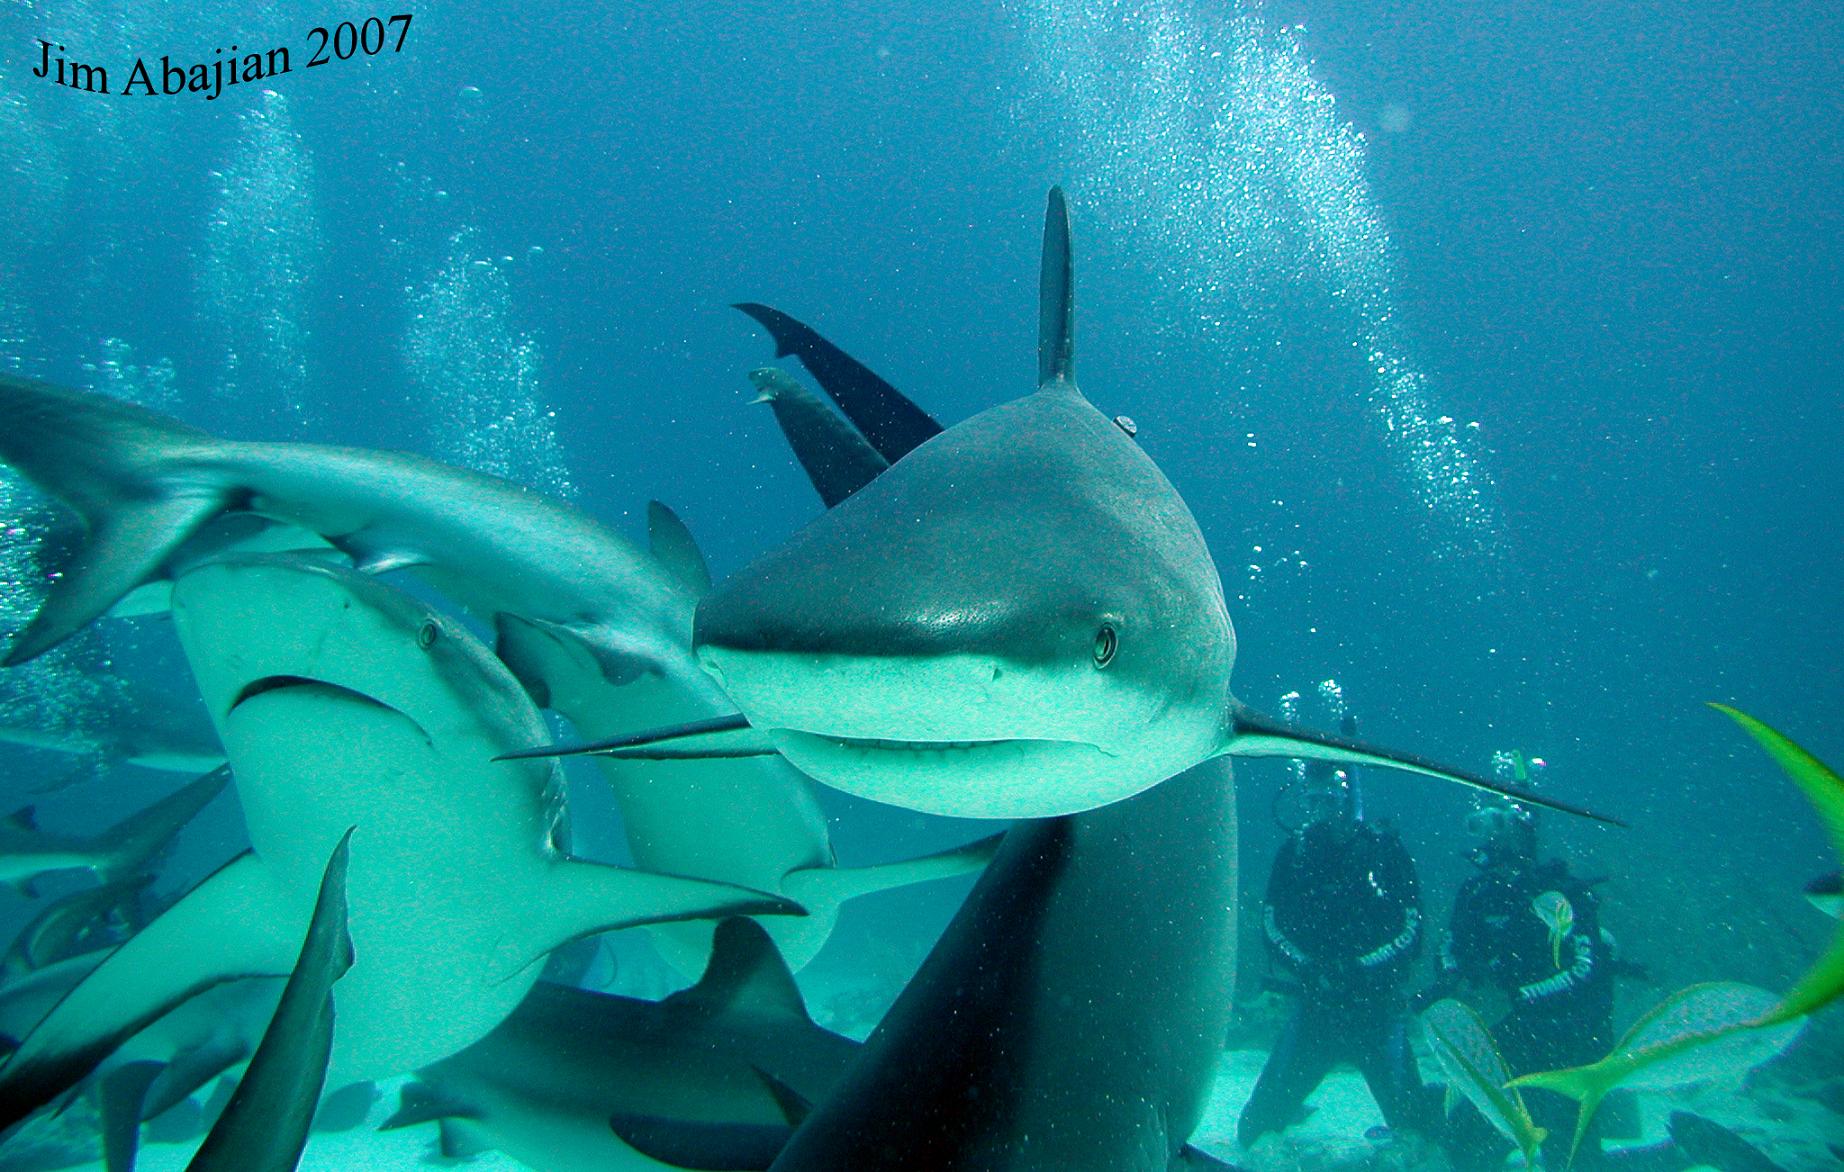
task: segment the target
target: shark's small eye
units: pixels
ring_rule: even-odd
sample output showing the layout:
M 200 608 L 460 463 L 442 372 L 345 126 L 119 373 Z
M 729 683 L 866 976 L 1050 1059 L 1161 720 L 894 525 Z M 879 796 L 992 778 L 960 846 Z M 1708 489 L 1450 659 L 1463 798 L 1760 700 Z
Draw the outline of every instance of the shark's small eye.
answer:
M 1103 624 L 1096 633 L 1093 648 L 1093 657 L 1097 668 L 1105 668 L 1113 661 L 1118 649 L 1118 636 L 1112 624 Z
M 441 636 L 441 630 L 439 625 L 435 620 L 431 619 L 423 622 L 417 633 L 416 640 L 419 648 L 427 649 L 433 646 Z

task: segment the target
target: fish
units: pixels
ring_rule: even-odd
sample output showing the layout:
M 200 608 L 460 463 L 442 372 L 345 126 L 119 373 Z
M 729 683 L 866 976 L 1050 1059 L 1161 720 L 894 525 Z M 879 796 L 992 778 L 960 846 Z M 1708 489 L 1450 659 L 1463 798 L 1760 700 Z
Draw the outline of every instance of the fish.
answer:
M 1527 1168 L 1536 1168 L 1539 1149 L 1549 1133 L 1534 1123 L 1519 1091 L 1510 1083 L 1510 1072 L 1484 1020 L 1469 1006 L 1452 998 L 1437 1002 L 1422 1013 L 1420 1020 L 1432 1051 L 1447 1076 L 1449 1107 L 1461 1096 L 1470 1101 L 1487 1121 L 1518 1148 Z
M 988 409 L 921 441 L 877 477 L 703 597 L 697 608 L 692 644 L 700 662 L 735 705 L 736 715 L 537 751 L 646 758 L 777 753 L 810 777 L 855 795 L 928 813 L 977 818 L 1034 818 L 1079 812 L 1130 796 L 1215 756 L 1287 756 L 1402 769 L 1501 793 L 1535 805 L 1599 815 L 1414 756 L 1285 725 L 1241 705 L 1229 691 L 1236 641 L 1216 567 L 1189 508 L 1144 450 L 1083 396 L 1075 381 L 1073 268 L 1067 200 L 1053 188 L 1046 209 L 1040 293 L 1039 388 L 1023 398 Z
M 29 893 L 39 876 L 72 869 L 91 872 L 104 884 L 142 871 L 166 848 L 174 836 L 223 790 L 230 779 L 228 770 L 220 767 L 183 786 L 153 804 L 95 835 L 60 835 L 38 829 L 35 806 L 23 807 L 0 821 L 0 881 Z
M 813 1024 L 790 972 L 761 924 L 736 917 L 719 923 L 709 966 L 696 984 L 657 1003 L 540 981 L 507 1019 L 477 1043 L 418 1072 L 402 1093 L 401 1109 L 382 1125 L 387 1129 L 439 1121 L 447 1151 L 494 1148 L 548 1172 L 615 1172 L 662 1167 L 618 1137 L 617 1130 L 639 1137 L 647 1120 L 672 1120 L 675 1124 L 755 1127 L 766 1131 L 777 1150 L 792 1130 L 774 1092 L 777 1084 L 808 1100 L 824 1100 L 858 1052 L 859 1043 Z
M 1561 948 L 1572 930 L 1574 922 L 1573 904 L 1561 893 L 1550 889 L 1538 895 L 1532 902 L 1532 910 L 1548 929 L 1553 965 L 1559 972 L 1562 968 Z
M 649 549 L 643 550 L 580 510 L 503 479 L 407 454 L 326 445 L 226 440 L 124 400 L 0 373 L 0 458 L 78 513 L 88 527 L 88 541 L 75 546 L 38 612 L 14 638 L 3 662 L 25 663 L 134 593 L 164 607 L 174 572 L 211 557 L 319 542 L 347 557 L 363 572 L 409 571 L 495 631 L 497 652 L 540 706 L 558 711 L 586 738 L 732 713 L 734 708 L 690 652 L 695 609 L 710 576 L 680 519 L 655 501 L 648 508 Z M 810 916 L 771 918 L 765 925 L 797 969 L 815 955 L 831 933 L 842 900 L 941 872 L 933 862 L 872 873 L 839 871 L 822 812 L 807 780 L 784 762 L 764 759 L 712 763 L 600 762 L 621 809 L 634 860 L 641 868 L 771 891 L 798 875 Z M 709 925 L 657 927 L 667 959 L 689 974 L 701 971 L 709 950 Z
M 1804 1017 L 1763 1024 L 1780 999 L 1769 990 L 1737 982 L 1707 982 L 1679 989 L 1643 1015 L 1600 1061 L 1582 1066 L 1520 1075 L 1504 1084 L 1509 1088 L 1538 1087 L 1578 1100 L 1580 1107 L 1570 1151 L 1572 1160 L 1602 1099 L 1616 1088 L 1669 1089 L 1746 1072 L 1787 1050 L 1804 1029 Z
M 1809 902 L 1820 911 L 1834 918 L 1844 917 L 1844 870 L 1838 870 L 1816 877 L 1805 886 L 1804 893 Z
M 818 1101 L 772 1167 L 777 1172 L 927 1168 L 932 1172 L 1042 1172 L 1072 1168 L 1149 1169 L 1221 1166 L 1186 1144 L 1202 1115 L 1228 1021 L 1235 968 L 1236 822 L 1230 763 L 1212 760 L 1127 800 L 1079 814 L 1016 823 L 972 892 L 830 1097 Z
M 1731 718 L 1769 754 L 1811 803 L 1839 861 L 1844 863 L 1844 778 L 1784 734 L 1753 717 L 1730 706 L 1714 703 L 1709 706 Z M 1772 1010 L 1753 1024 L 1768 1026 L 1801 1018 L 1828 1005 L 1844 993 L 1844 923 L 1839 924 L 1828 947 Z
M 826 508 L 832 508 L 881 474 L 890 464 L 862 435 L 785 371 L 775 367 L 762 367 L 750 372 L 749 379 L 758 391 L 755 402 L 769 404 L 780 428 Z
M 552 948 L 580 936 L 646 922 L 731 914 L 799 914 L 791 901 L 744 888 L 571 860 L 558 845 L 564 835 L 562 780 L 554 768 L 490 763 L 495 752 L 541 733 L 542 719 L 514 678 L 461 622 L 385 583 L 320 558 L 257 555 L 206 563 L 174 581 L 175 628 L 234 768 L 251 848 L 215 872 L 96 967 L 25 1039 L 0 1072 L 0 1127 L 20 1118 L 81 1077 L 122 1040 L 201 989 L 239 976 L 286 976 L 310 914 L 327 852 L 355 824 L 367 848 L 354 858 L 348 885 L 351 935 L 362 961 L 335 989 L 340 1021 L 329 1076 L 333 1086 L 416 1069 L 477 1041 L 517 1005 Z
M 345 890 L 353 828 L 348 828 L 328 860 L 300 952 L 270 1022 L 235 1092 L 187 1166 L 189 1172 L 293 1172 L 305 1147 L 324 1084 L 336 1026 L 333 986 L 351 969 L 354 961 Z

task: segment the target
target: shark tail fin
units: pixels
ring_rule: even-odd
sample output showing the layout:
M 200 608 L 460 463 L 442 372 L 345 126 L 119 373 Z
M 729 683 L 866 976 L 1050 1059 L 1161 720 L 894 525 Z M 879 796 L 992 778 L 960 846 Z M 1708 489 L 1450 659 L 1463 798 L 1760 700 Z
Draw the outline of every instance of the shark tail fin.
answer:
M 781 887 L 788 895 L 809 908 L 833 906 L 861 895 L 959 875 L 979 870 L 993 858 L 1005 837 L 1002 832 L 963 845 L 926 855 L 862 867 L 808 867 L 789 872 Z
M 1067 202 L 1061 187 L 1053 187 L 1049 193 L 1044 224 L 1040 280 L 1039 386 L 1060 383 L 1075 384 L 1074 337 L 1074 270 Z
M 1226 737 L 1217 754 L 1239 757 L 1277 757 L 1326 761 L 1345 765 L 1372 766 L 1419 774 L 1489 792 L 1524 805 L 1539 807 L 1622 827 L 1627 824 L 1622 820 L 1436 762 L 1422 756 L 1385 749 L 1351 737 L 1309 730 L 1256 712 L 1239 703 L 1231 703 Z
M 87 528 L 87 540 L 52 583 L 37 614 L 17 636 L 1 663 L 12 666 L 42 654 L 102 614 L 157 571 L 174 549 L 223 507 L 223 494 L 195 484 L 180 489 L 162 481 L 162 467 L 183 450 L 213 441 L 207 434 L 141 408 L 106 396 L 0 374 L 0 459 L 78 512 Z
M 174 837 L 225 788 L 231 777 L 229 766 L 225 765 L 206 773 L 103 833 L 106 880 L 142 872 L 169 845 Z

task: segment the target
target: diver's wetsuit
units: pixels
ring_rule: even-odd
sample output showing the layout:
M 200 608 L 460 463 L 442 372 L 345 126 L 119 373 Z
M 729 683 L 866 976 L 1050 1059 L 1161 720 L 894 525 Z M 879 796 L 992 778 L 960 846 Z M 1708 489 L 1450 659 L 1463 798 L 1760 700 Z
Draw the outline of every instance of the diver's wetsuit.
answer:
M 1414 865 L 1396 834 L 1364 825 L 1317 823 L 1287 841 L 1276 858 L 1263 908 L 1264 930 L 1272 958 L 1300 984 L 1298 1006 L 1272 1051 L 1239 1121 L 1239 1141 L 1246 1148 L 1266 1132 L 1281 1130 L 1294 1120 L 1301 1104 L 1340 1060 L 1357 1065 L 1390 1126 L 1426 1129 L 1434 1116 L 1406 1037 L 1406 1013 L 1399 983 L 1421 944 L 1421 909 Z
M 1557 861 L 1534 865 L 1504 865 L 1475 875 L 1461 887 L 1437 960 L 1442 989 L 1464 982 L 1496 988 L 1508 998 L 1512 1007 L 1490 1030 L 1511 1072 L 1521 1074 L 1595 1062 L 1611 1048 L 1612 966 L 1599 930 L 1597 902 L 1591 890 Z M 1522 1093 L 1534 1121 L 1552 1133 L 1546 1151 L 1558 1145 L 1566 1152 L 1576 1113 L 1576 1104 L 1562 1096 L 1533 1088 Z M 1455 1152 L 1489 1164 L 1504 1147 L 1483 1119 L 1457 1114 L 1450 1134 Z M 1537 901 L 1550 892 L 1567 900 L 1570 923 L 1560 932 L 1537 911 Z M 1591 1125 L 1577 1163 L 1588 1161 L 1598 1150 L 1598 1127 Z

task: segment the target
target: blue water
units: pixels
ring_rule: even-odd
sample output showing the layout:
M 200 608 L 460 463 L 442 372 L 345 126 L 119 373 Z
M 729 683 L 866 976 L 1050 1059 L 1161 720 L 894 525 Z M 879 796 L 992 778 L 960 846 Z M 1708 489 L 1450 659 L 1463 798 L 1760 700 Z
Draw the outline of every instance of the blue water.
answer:
M 1076 214 L 1081 385 L 1103 411 L 1124 414 L 1197 515 L 1220 566 L 1240 638 L 1237 692 L 1258 706 L 1336 675 L 1370 737 L 1477 764 L 1512 746 L 1546 757 L 1553 792 L 1630 818 L 1632 832 L 1553 824 L 1553 843 L 1631 886 L 1608 888 L 1606 917 L 1659 972 L 1783 983 L 1819 931 L 1795 892 L 1829 857 L 1807 808 L 1752 745 L 1701 702 L 1727 700 L 1772 721 L 1827 760 L 1844 760 L 1844 545 L 1837 540 L 1844 410 L 1844 20 L 1813 4 L 1237 5 L 703 3 L 419 7 L 403 49 L 200 97 L 89 95 L 29 76 L 45 35 L 92 62 L 208 57 L 220 43 L 303 46 L 307 26 L 370 13 L 348 0 L 298 10 L 50 1 L 0 12 L 0 364 L 43 378 L 124 392 L 224 434 L 418 449 L 560 493 L 635 537 L 651 497 L 684 515 L 720 577 L 778 541 L 820 508 L 743 377 L 770 349 L 728 302 L 762 300 L 810 321 L 947 422 L 1027 391 L 1034 377 L 1038 227 L 1045 187 L 1065 183 Z M 1404 829 L 1431 892 L 1460 880 L 1462 794 L 1393 778 L 1371 800 Z M 176 671 L 160 629 L 87 636 L 63 671 L 14 686 L 13 706 L 70 698 L 50 719 L 77 721 L 100 660 Z M 964 830 L 825 793 L 842 858 L 889 858 L 954 841 Z M 833 947 L 841 956 L 899 925 L 944 923 L 962 886 L 852 909 Z M 1247 874 L 1260 877 L 1279 836 L 1265 815 L 1283 766 L 1241 769 Z M 13 802 L 66 760 L 5 748 Z M 128 802 L 145 777 L 110 775 L 89 792 Z M 1659 905 L 1663 892 L 1699 889 L 1689 923 Z M 69 790 L 46 807 L 76 826 L 92 808 Z M 589 812 L 586 833 L 613 843 L 608 815 Z

